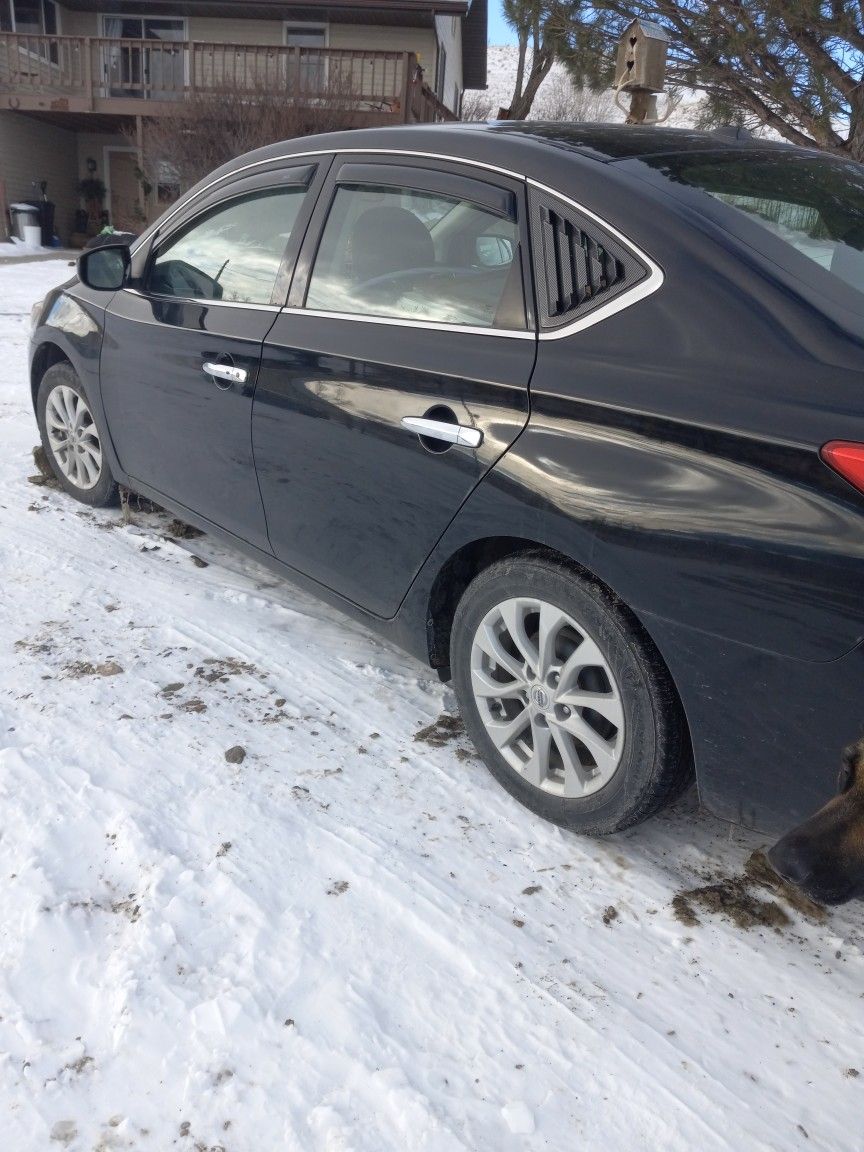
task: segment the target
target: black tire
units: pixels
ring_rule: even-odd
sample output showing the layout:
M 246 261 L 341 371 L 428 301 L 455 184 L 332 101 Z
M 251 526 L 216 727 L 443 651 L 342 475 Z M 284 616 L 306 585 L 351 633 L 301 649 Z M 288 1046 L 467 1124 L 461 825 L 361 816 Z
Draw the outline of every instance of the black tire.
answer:
M 584 834 L 607 834 L 622 830 L 653 815 L 677 797 L 693 778 L 690 744 L 680 702 L 662 658 L 641 626 L 609 591 L 574 568 L 543 553 L 529 553 L 494 563 L 471 582 L 458 604 L 451 635 L 451 670 L 466 729 L 496 780 L 529 810 L 556 824 Z M 485 728 L 472 687 L 471 656 L 475 635 L 483 619 L 499 604 L 514 597 L 543 600 L 582 624 L 596 643 L 616 680 L 624 719 L 624 735 L 617 768 L 600 789 L 586 796 L 559 796 L 529 782 L 504 757 Z
M 118 487 L 111 472 L 104 447 L 106 437 L 104 428 L 99 424 L 78 377 L 69 362 L 60 362 L 49 367 L 42 378 L 37 395 L 36 412 L 41 441 L 46 458 L 60 486 L 78 501 L 92 507 L 102 507 L 118 504 Z M 55 453 L 55 445 L 48 433 L 46 411 L 50 395 L 60 387 L 69 388 L 80 397 L 92 419 L 101 451 L 101 464 L 96 482 L 90 487 L 82 487 L 66 475 Z

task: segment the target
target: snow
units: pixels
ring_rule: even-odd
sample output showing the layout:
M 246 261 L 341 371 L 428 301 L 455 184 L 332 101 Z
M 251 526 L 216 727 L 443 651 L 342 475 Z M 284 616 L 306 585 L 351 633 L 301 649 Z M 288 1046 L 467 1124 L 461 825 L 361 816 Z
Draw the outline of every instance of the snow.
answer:
M 490 104 L 493 119 L 500 107 L 507 107 L 512 99 L 518 63 L 518 47 L 514 45 L 489 45 L 488 50 L 488 88 L 477 92 L 481 99 Z M 556 107 L 556 90 L 567 83 L 567 71 L 563 64 L 557 62 L 539 87 L 531 113 L 531 119 L 541 120 L 550 114 L 548 109 Z M 694 127 L 701 98 L 697 92 L 685 91 L 678 94 L 678 104 L 664 123 L 672 127 Z M 608 102 L 596 101 L 596 110 L 587 102 L 588 111 L 584 114 L 589 118 L 611 123 L 624 123 L 625 113 L 614 104 L 610 89 Z M 662 96 L 658 98 L 658 113 L 663 116 L 667 110 L 666 98 Z M 466 95 L 470 96 L 475 90 L 467 90 Z
M 51 251 L 40 244 L 36 245 L 30 244 L 16 236 L 10 236 L 10 242 L 11 246 L 7 249 L 4 245 L 0 245 L 0 257 L 15 257 L 23 255 L 35 255 L 47 253 Z
M 759 839 L 699 813 L 692 795 L 649 825 L 608 840 L 581 839 L 532 818 L 496 786 L 462 738 L 413 738 L 455 702 L 429 671 L 313 599 L 208 538 L 170 541 L 165 515 L 86 510 L 60 493 L 27 483 L 36 435 L 25 375 L 30 303 L 70 272 L 61 261 L 0 267 L 0 429 L 0 1102 L 3 1149 L 271 1152 L 533 1152 L 570 1149 L 683 1152 L 819 1149 L 847 1152 L 862 1148 L 864 961 L 860 904 L 835 911 L 821 924 L 789 908 L 787 927 L 743 929 L 704 912 L 688 927 L 673 915 L 672 898 L 710 876 L 737 874 Z M 241 763 L 226 762 L 225 751 L 239 745 L 247 752 Z

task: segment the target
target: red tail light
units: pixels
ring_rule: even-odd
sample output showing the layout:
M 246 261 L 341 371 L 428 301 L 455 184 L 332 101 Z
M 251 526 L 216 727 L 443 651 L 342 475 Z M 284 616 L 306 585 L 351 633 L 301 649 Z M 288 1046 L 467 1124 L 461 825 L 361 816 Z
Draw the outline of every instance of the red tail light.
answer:
M 832 441 L 823 445 L 820 452 L 821 458 L 845 479 L 860 491 L 864 492 L 864 444 L 852 442 Z

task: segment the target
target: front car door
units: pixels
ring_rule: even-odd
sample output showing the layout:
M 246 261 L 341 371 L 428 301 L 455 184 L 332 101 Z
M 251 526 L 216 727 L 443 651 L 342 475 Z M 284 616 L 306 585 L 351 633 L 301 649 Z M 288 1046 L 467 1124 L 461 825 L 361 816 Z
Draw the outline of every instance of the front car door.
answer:
M 253 444 L 273 552 L 278 558 L 369 611 L 392 617 L 423 562 L 472 490 L 523 429 L 528 417 L 528 389 L 536 348 L 527 256 L 528 241 L 523 183 L 446 162 L 347 155 L 336 161 L 317 205 L 288 300 L 266 339 L 253 411 Z
M 154 239 L 142 278 L 115 296 L 108 307 L 101 361 L 101 382 L 103 402 L 120 465 L 134 483 L 158 498 L 161 494 L 269 552 L 265 520 L 256 479 L 251 444 L 251 411 L 263 340 L 285 298 L 288 281 L 320 178 L 314 165 L 303 162 L 236 182 L 185 211 Z

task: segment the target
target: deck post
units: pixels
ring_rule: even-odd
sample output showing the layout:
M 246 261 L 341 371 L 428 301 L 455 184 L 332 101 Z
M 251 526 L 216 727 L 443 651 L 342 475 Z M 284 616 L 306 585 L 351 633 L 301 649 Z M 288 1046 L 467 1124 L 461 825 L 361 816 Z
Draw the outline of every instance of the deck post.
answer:
M 403 57 L 403 70 L 401 122 L 407 124 L 412 122 L 413 87 L 417 58 L 413 52 L 404 52 Z
M 85 97 L 87 104 L 87 110 L 92 111 L 94 107 L 93 58 L 92 60 L 93 48 L 93 41 L 89 38 L 84 38 L 83 43 L 84 49 L 83 58 Z

